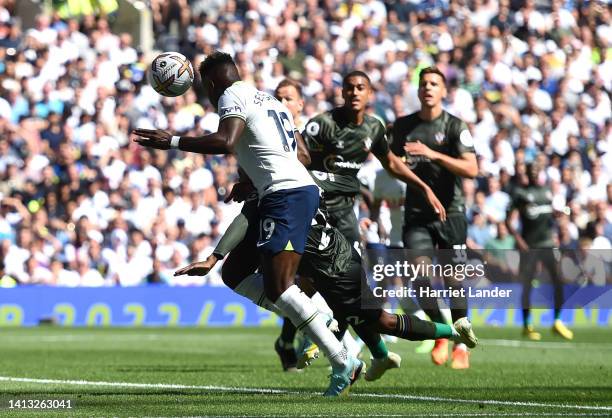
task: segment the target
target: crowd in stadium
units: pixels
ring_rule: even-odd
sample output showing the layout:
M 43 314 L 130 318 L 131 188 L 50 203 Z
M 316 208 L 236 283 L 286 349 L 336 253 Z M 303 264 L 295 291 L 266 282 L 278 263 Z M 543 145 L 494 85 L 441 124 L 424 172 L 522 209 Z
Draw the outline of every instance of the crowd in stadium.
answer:
M 537 161 L 545 166 L 544 177 L 554 197 L 556 245 L 568 249 L 612 249 L 612 5 L 596 1 L 520 1 L 456 0 L 254 1 L 152 0 L 154 33 L 166 33 L 155 40 L 158 50 L 178 50 L 197 63 L 216 48 L 234 55 L 243 79 L 270 93 L 285 76 L 303 83 L 305 120 L 343 102 L 340 94 L 343 74 L 361 68 L 371 77 L 376 92 L 369 110 L 387 123 L 419 109 L 416 82 L 420 68 L 436 65 L 449 81 L 445 108 L 468 123 L 474 137 L 480 172 L 476 180 L 464 180 L 469 226 L 468 245 L 474 248 L 511 249 L 515 245 L 504 225 L 511 193 L 525 175 L 526 163 Z M 15 2 L 0 1 L 0 256 L 0 274 L 22 284 L 73 286 L 136 285 L 159 282 L 180 285 L 220 282 L 218 271 L 206 277 L 173 277 L 173 272 L 187 263 L 205 258 L 241 206 L 224 201 L 237 177 L 234 157 L 201 156 L 177 151 L 152 152 L 131 142 L 130 131 L 135 127 L 164 129 L 192 137 L 216 130 L 218 117 L 196 89 L 176 98 L 162 98 L 147 84 L 146 75 L 149 59 L 136 46 L 128 33 L 114 33 L 110 19 L 92 15 L 63 19 L 57 15 L 37 15 L 34 28 L 23 28 L 13 9 Z M 378 162 L 374 158 L 361 172 L 362 183 L 371 187 Z M 369 216 L 363 203 L 358 208 L 361 218 Z M 369 241 L 379 239 L 364 233 Z

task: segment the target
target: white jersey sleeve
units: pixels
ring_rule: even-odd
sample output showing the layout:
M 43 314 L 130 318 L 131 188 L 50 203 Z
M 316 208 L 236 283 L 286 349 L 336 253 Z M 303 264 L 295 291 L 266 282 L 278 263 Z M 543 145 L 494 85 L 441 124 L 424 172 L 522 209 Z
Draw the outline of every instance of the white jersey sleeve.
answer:
M 269 94 L 259 90 L 243 82 L 237 82 L 227 89 L 221 97 L 218 104 L 220 121 L 230 117 L 237 117 L 245 120 L 246 126 L 235 149 L 235 153 L 239 164 L 251 179 L 258 191 L 260 198 L 266 194 L 281 190 L 291 189 L 315 184 L 305 167 L 299 161 L 297 157 L 297 144 L 294 133 L 295 127 L 290 111 L 280 102 Z
M 238 94 L 238 89 L 232 87 L 228 88 L 220 98 L 218 106 L 218 110 L 220 121 L 229 117 L 238 117 L 242 119 L 246 122 L 247 121 L 246 108 L 246 102 L 244 97 L 241 98 Z

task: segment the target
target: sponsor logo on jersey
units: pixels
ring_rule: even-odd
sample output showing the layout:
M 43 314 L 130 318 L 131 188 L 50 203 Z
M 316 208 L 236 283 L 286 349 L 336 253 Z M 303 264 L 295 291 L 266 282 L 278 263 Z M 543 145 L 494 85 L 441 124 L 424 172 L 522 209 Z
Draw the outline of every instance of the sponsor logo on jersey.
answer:
M 346 162 L 342 156 L 332 154 L 328 156 L 324 159 L 323 164 L 326 170 L 332 173 L 339 171 L 341 169 L 353 169 L 360 170 L 364 163 Z
M 224 107 L 220 109 L 219 116 L 222 117 L 225 115 L 232 113 L 242 113 L 242 109 L 241 107 L 236 105 L 237 106 Z
M 552 206 L 549 204 L 539 205 L 531 204 L 526 206 L 526 217 L 530 219 L 535 219 L 539 217 L 541 215 L 547 214 L 551 214 L 553 210 L 552 211 Z
M 407 166 L 411 169 L 415 169 L 419 163 L 424 162 L 430 162 L 430 159 L 424 156 L 418 156 L 406 155 L 406 162 Z

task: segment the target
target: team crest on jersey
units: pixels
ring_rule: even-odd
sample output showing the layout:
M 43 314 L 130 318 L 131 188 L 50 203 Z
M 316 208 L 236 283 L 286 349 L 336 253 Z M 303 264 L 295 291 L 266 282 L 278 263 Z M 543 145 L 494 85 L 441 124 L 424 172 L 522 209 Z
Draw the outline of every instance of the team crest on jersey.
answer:
M 372 144 L 373 141 L 372 140 L 370 137 L 366 137 L 364 141 L 365 150 L 368 151 L 370 151 Z
M 338 140 L 337 143 L 337 148 L 342 149 L 344 148 L 344 140 Z
M 445 141 L 445 137 L 444 133 L 440 132 L 439 132 L 435 134 L 434 138 L 437 143 L 440 144 Z

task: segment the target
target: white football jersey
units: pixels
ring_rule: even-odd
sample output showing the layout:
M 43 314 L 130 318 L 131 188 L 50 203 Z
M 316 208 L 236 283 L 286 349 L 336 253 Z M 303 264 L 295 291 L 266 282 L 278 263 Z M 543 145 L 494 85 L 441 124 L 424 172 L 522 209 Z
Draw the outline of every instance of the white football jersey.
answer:
M 388 232 L 390 227 L 389 237 L 391 246 L 402 246 L 402 231 L 404 207 L 406 188 L 406 184 L 390 175 L 385 169 L 377 171 L 376 175 L 373 194 L 374 198 L 386 201 L 390 214 L 390 224 L 384 225 Z M 384 222 L 384 220 L 381 215 L 381 222 Z
M 246 126 L 235 149 L 235 153 L 239 164 L 251 179 L 259 194 L 260 198 L 267 194 L 280 190 L 291 189 L 315 184 L 305 167 L 300 162 L 297 157 L 297 142 L 295 138 L 296 129 L 290 112 L 285 106 L 271 95 L 255 88 L 243 82 L 237 82 L 225 90 L 218 103 L 218 112 L 221 120 L 230 117 L 238 117 L 246 121 Z

